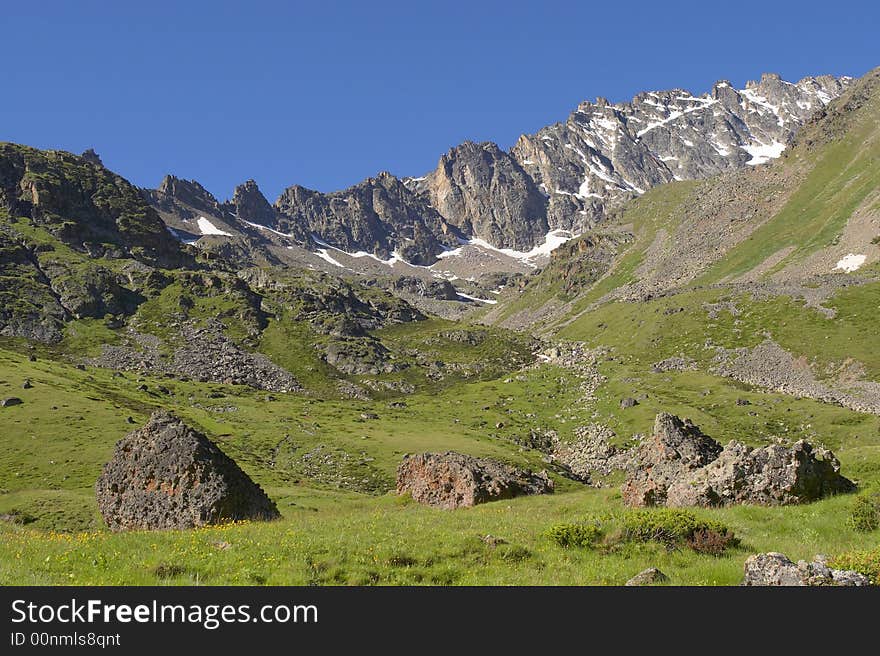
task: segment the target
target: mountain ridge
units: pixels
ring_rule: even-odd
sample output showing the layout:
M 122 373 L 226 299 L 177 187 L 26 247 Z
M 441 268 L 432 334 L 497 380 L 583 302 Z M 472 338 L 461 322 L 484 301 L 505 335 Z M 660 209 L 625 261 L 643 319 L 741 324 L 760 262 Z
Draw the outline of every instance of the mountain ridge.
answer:
M 532 135 L 523 134 L 507 152 L 493 142 L 464 142 L 443 153 L 435 169 L 419 177 L 396 177 L 385 171 L 339 191 L 321 192 L 296 185 L 286 188 L 272 205 L 252 180 L 236 188 L 233 200 L 220 203 L 211 197 L 213 206 L 246 221 L 283 233 L 313 251 L 320 246 L 311 236 L 344 252 L 366 252 L 383 261 L 393 257 L 424 267 L 435 263 L 440 255 L 463 242 L 480 240 L 497 249 L 527 252 L 542 244 L 551 231 L 566 231 L 568 238 L 600 223 L 610 211 L 653 186 L 675 180 L 706 178 L 721 172 L 763 163 L 779 156 L 800 126 L 852 83 L 852 77 L 808 76 L 795 83 L 786 82 L 777 74 L 767 73 L 738 91 L 726 80 L 718 80 L 709 92 L 696 96 L 683 89 L 639 93 L 630 101 L 611 104 L 605 98 L 581 102 L 565 121 L 546 126 Z M 205 197 L 201 185 L 193 181 L 193 190 L 181 189 L 181 200 Z M 255 204 L 234 201 L 245 185 Z M 173 197 L 177 186 L 163 183 L 157 191 Z

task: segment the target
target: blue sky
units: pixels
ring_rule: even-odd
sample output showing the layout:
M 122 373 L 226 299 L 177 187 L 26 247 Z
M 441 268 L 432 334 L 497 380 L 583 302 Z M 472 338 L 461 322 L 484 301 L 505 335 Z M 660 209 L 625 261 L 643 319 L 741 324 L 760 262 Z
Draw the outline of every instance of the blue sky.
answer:
M 877 34 L 880 12 L 877 2 L 733 2 L 545 1 L 539 2 L 494 1 L 250 2 L 116 2 L 4 2 L 0 46 L 0 140 L 79 152 L 93 146 L 107 165 L 140 186 L 155 187 L 166 172 L 198 180 L 223 200 L 238 183 L 254 177 L 272 202 L 283 188 L 294 183 L 325 191 L 342 188 L 385 169 L 399 175 L 420 175 L 434 167 L 440 154 L 463 140 L 493 140 L 508 149 L 520 134 L 563 119 L 581 100 L 604 96 L 614 101 L 627 100 L 639 91 L 675 87 L 704 93 L 717 78 L 728 79 L 738 86 L 768 70 L 793 80 L 812 74 L 860 75 L 880 64 Z

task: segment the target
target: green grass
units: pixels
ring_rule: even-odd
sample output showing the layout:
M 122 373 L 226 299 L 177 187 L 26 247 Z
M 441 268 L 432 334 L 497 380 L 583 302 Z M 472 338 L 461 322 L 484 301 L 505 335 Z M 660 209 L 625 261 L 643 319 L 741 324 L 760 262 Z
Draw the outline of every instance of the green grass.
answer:
M 877 539 L 846 528 L 843 496 L 796 508 L 739 507 L 717 511 L 698 511 L 697 516 L 724 522 L 744 543 L 719 557 L 698 554 L 687 548 L 668 548 L 656 542 L 623 544 L 610 552 L 561 547 L 546 535 L 547 529 L 561 522 L 601 520 L 621 504 L 615 491 L 580 489 L 550 496 L 515 499 L 452 512 L 430 509 L 396 496 L 369 498 L 307 490 L 270 490 L 278 501 L 285 518 L 275 523 L 238 525 L 190 531 L 136 532 L 116 535 L 101 531 L 61 534 L 14 526 L 0 526 L 0 584 L 242 584 L 456 584 L 555 584 L 572 585 L 621 584 L 646 567 L 658 567 L 671 578 L 671 584 L 734 585 L 741 581 L 743 562 L 751 552 L 781 550 L 794 559 L 810 558 L 819 552 L 842 553 L 872 549 Z M 492 548 L 479 538 L 490 534 L 507 542 Z
M 566 371 L 546 366 L 510 378 L 459 385 L 441 392 L 411 395 L 405 407 L 391 407 L 385 402 L 332 401 L 291 394 L 267 402 L 265 393 L 241 387 L 156 380 L 92 368 L 82 371 L 51 361 L 30 362 L 16 351 L 0 351 L 0 395 L 20 395 L 25 404 L 0 410 L 0 431 L 5 437 L 0 463 L 0 514 L 19 511 L 37 518 L 25 527 L 0 522 L 0 584 L 149 584 L 184 583 L 221 584 L 616 584 L 649 566 L 659 567 L 677 584 L 736 584 L 748 553 L 775 549 L 796 558 L 870 550 L 877 537 L 848 529 L 850 498 L 836 498 L 797 508 L 734 508 L 696 513 L 730 526 L 744 543 L 719 558 L 656 544 L 625 543 L 600 551 L 560 548 L 546 533 L 557 524 L 606 521 L 623 510 L 617 487 L 595 490 L 557 477 L 557 492 L 549 497 L 516 499 L 453 512 L 432 510 L 386 492 L 403 453 L 452 449 L 535 469 L 545 467 L 540 454 L 518 446 L 530 430 L 554 425 L 565 440 L 573 427 L 594 420 L 611 422 L 621 439 L 649 429 L 655 411 L 662 408 L 688 415 L 721 441 L 733 437 L 758 444 L 776 435 L 795 440 L 809 418 L 813 434 L 837 448 L 847 474 L 874 485 L 880 481 L 880 450 L 877 419 L 809 401 L 745 391 L 720 379 L 698 373 L 640 375 L 632 362 L 604 362 L 602 371 L 613 376 L 592 407 L 579 407 L 577 386 Z M 278 522 L 189 531 L 111 534 L 102 529 L 91 488 L 115 441 L 132 428 L 126 416 L 141 424 L 153 407 L 170 407 L 210 436 L 274 497 L 285 518 Z M 292 454 L 277 450 L 286 435 L 299 449 L 323 448 L 352 457 L 330 472 L 304 471 Z M 625 413 L 614 409 L 620 395 L 631 392 L 634 384 L 649 397 Z M 378 485 L 359 493 L 345 477 L 373 476 Z M 740 395 L 753 399 L 754 419 L 731 402 Z M 507 542 L 492 548 L 478 538 L 490 534 Z M 33 381 L 33 389 L 19 389 L 25 376 Z M 235 406 L 235 412 L 212 411 L 212 407 Z M 378 419 L 362 420 L 365 411 L 380 415 Z M 155 391 L 161 382 L 171 395 Z

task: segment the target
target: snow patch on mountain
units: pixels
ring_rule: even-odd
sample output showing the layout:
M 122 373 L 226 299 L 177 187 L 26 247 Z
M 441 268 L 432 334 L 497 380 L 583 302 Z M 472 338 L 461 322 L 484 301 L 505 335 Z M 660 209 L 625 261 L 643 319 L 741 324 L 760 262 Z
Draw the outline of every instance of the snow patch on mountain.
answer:
M 841 270 L 847 273 L 851 273 L 857 271 L 865 262 L 867 258 L 865 254 L 848 254 L 837 262 L 835 269 Z
M 766 163 L 771 159 L 779 158 L 786 147 L 786 145 L 777 141 L 775 141 L 770 144 L 764 144 L 760 142 L 756 142 L 752 144 L 742 146 L 742 149 L 751 154 L 751 159 L 745 163 L 753 166 Z
M 456 294 L 460 297 L 470 300 L 482 303 L 493 305 L 498 303 L 498 301 L 493 299 L 483 299 L 466 294 L 457 290 L 456 289 Z
M 188 239 L 179 232 L 170 226 L 166 226 L 166 230 L 174 237 L 179 241 L 183 243 L 188 245 L 192 245 L 196 243 L 199 238 L 192 239 Z
M 198 228 L 203 236 L 208 235 L 228 236 L 229 237 L 233 236 L 232 234 L 219 229 L 211 221 L 201 215 L 197 221 Z
M 480 238 L 472 238 L 461 240 L 462 246 L 477 246 L 485 250 L 495 252 L 517 260 L 532 267 L 537 267 L 536 260 L 544 256 L 549 256 L 551 252 L 566 242 L 578 236 L 570 231 L 557 229 L 549 232 L 545 235 L 544 243 L 540 244 L 529 251 L 521 251 L 505 248 L 498 248 Z M 447 251 L 437 256 L 440 258 L 447 258 L 458 254 L 462 249 L 456 249 L 451 251 Z

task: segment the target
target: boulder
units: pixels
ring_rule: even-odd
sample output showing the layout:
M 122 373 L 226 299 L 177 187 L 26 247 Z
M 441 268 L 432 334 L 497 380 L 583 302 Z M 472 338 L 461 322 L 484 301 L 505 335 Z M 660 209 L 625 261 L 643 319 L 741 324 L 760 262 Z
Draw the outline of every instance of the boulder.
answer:
M 638 405 L 638 401 L 631 397 L 627 397 L 620 400 L 620 405 L 619 403 L 621 409 L 626 409 L 634 407 Z
M 23 402 L 21 398 L 15 397 L 4 398 L 0 403 L 0 407 L 11 407 L 17 405 L 21 405 Z
M 816 556 L 813 562 L 801 561 L 794 563 L 781 553 L 770 552 L 750 556 L 746 561 L 744 567 L 744 578 L 741 585 L 746 586 L 865 586 L 870 585 L 870 580 L 865 576 L 855 571 L 831 569 L 828 565 L 824 556 Z
M 629 580 L 624 584 L 627 586 L 639 586 L 654 585 L 668 582 L 669 578 L 663 572 L 656 568 L 652 567 L 644 570 Z
M 238 520 L 270 520 L 280 516 L 274 502 L 225 454 L 208 438 L 190 427 L 171 413 L 159 410 L 153 414 L 146 425 L 130 433 L 117 443 L 113 456 L 105 466 L 96 484 L 96 495 L 99 508 L 107 525 L 113 530 L 183 529 Z
M 702 434 L 698 428 L 671 415 L 662 413 L 657 415 L 653 435 L 638 447 L 622 490 L 624 502 L 630 506 L 719 506 L 743 503 L 766 505 L 787 505 L 813 501 L 828 495 L 852 491 L 856 485 L 840 474 L 840 463 L 832 452 L 801 440 L 789 448 L 778 444 L 754 449 L 733 440 L 724 449 L 711 438 Z
M 453 509 L 523 495 L 543 494 L 553 492 L 553 483 L 544 472 L 539 473 L 518 469 L 494 460 L 474 457 L 453 452 L 439 453 L 429 453 L 405 456 L 397 471 L 397 491 L 400 495 L 409 492 L 415 501 L 438 508 Z
M 840 463 L 830 450 L 815 447 L 801 439 L 791 447 L 775 445 L 754 449 L 735 441 L 729 443 L 716 460 L 673 483 L 667 490 L 667 506 L 712 506 L 748 503 L 763 505 L 789 505 L 813 501 L 829 495 L 854 491 L 855 485 L 840 474 Z
M 656 416 L 652 435 L 641 443 L 631 461 L 629 476 L 622 489 L 624 504 L 631 506 L 657 506 L 666 504 L 666 494 L 670 485 L 690 472 L 703 466 L 714 460 L 721 451 L 721 446 L 713 439 L 705 435 L 687 419 L 683 420 L 668 413 L 660 413 Z

